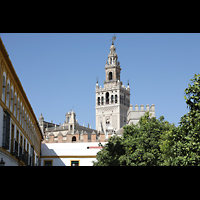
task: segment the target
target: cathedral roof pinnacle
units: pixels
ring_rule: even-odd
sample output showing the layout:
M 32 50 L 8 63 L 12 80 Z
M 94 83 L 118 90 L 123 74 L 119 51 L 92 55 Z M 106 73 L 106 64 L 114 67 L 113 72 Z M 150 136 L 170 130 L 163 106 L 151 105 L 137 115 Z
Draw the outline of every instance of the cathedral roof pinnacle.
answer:
M 44 120 L 44 117 L 42 116 L 42 112 L 39 118 L 39 120 Z

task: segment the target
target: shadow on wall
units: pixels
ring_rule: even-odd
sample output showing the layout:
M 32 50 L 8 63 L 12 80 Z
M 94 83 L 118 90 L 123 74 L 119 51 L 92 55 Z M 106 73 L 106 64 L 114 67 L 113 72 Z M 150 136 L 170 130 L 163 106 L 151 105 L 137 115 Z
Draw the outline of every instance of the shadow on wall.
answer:
M 41 158 L 42 156 L 41 162 L 41 166 L 65 166 L 67 165 L 63 162 L 61 158 L 59 158 L 59 157 L 54 150 L 49 148 L 46 144 L 42 144 L 41 151 Z

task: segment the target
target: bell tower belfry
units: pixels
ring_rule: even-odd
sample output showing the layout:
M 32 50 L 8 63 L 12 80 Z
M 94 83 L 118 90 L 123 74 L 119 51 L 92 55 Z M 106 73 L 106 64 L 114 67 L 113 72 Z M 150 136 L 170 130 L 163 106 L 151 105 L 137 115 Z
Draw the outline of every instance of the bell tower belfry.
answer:
M 108 61 L 106 61 L 105 69 L 106 79 L 103 84 L 107 86 L 116 85 L 119 79 L 120 82 L 120 72 L 121 74 L 120 62 L 118 61 L 118 57 L 116 51 L 116 49 L 113 42 L 112 43 L 112 44 L 110 48 L 110 52 L 108 56 Z
M 108 130 L 112 130 L 113 132 L 118 130 L 127 123 L 127 112 L 129 108 L 130 104 L 130 92 L 129 83 L 126 88 L 122 83 L 120 79 L 120 75 L 121 71 L 120 63 L 118 60 L 118 56 L 116 52 L 116 48 L 114 45 L 114 41 L 116 38 L 115 35 L 112 39 L 112 44 L 110 48 L 110 52 L 108 55 L 108 60 L 106 61 L 105 70 L 105 75 L 106 75 L 103 88 L 98 86 L 98 80 L 96 84 L 96 92 L 95 90 L 96 96 L 96 130 L 102 132 L 106 134 Z

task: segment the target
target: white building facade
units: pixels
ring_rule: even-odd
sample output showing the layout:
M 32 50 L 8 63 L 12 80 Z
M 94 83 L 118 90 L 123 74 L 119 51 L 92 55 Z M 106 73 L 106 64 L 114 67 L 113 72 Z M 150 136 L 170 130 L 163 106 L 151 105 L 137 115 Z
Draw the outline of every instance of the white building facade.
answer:
M 42 133 L 38 124 L 37 119 L 20 81 L 10 60 L 9 56 L 0 37 L 0 162 L 5 164 L 3 166 L 36 166 L 40 165 L 40 156 L 41 142 L 43 138 Z
M 99 146 L 99 142 L 86 142 L 84 143 L 43 143 L 41 146 L 41 150 L 42 154 L 41 159 L 41 165 L 44 166 L 93 166 L 93 161 L 96 161 L 96 158 L 97 152 L 101 150 L 101 147 Z M 102 145 L 105 145 L 105 142 L 102 142 Z

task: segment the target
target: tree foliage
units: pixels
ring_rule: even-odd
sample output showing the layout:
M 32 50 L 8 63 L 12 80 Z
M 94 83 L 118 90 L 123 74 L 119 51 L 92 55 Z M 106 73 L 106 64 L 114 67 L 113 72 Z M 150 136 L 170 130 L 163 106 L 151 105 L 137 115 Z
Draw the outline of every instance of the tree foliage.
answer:
M 168 148 L 164 147 L 164 148 L 168 149 L 163 153 L 167 154 L 166 158 L 166 162 L 168 165 L 181 166 L 199 166 L 200 164 L 200 75 L 195 74 L 193 79 L 190 79 L 191 83 L 192 84 L 188 84 L 188 88 L 185 89 L 185 95 L 184 97 L 186 101 L 187 107 L 189 108 L 189 112 L 182 117 L 179 124 L 180 124 L 177 128 L 172 131 L 172 133 L 166 136 L 166 141 L 170 144 Z
M 164 117 L 162 115 L 158 120 L 154 117 L 150 118 L 149 112 L 147 112 L 144 116 L 140 118 L 139 123 L 138 125 L 126 126 L 124 128 L 123 141 L 126 151 L 125 155 L 124 155 L 119 158 L 120 162 L 121 165 L 136 166 L 155 166 L 162 165 L 163 161 L 163 155 L 162 157 L 161 147 L 162 141 L 161 136 L 167 132 L 171 130 L 174 125 L 169 124 L 167 121 L 164 121 Z
M 93 165 L 96 166 L 120 166 L 119 159 L 120 156 L 125 154 L 125 152 L 124 147 L 122 143 L 122 138 L 120 137 L 114 136 L 109 138 L 108 143 L 103 147 L 103 145 L 101 145 L 103 148 L 102 150 L 97 153 L 97 162 L 94 162 Z
M 123 137 L 114 136 L 110 138 L 108 142 L 105 146 L 101 151 L 97 153 L 97 162 L 94 163 L 94 166 L 151 166 L 162 165 L 163 161 L 163 158 L 161 150 L 161 135 L 164 133 L 169 131 L 174 126 L 165 121 L 163 116 L 158 119 L 154 117 L 150 117 L 149 112 L 147 112 L 144 116 L 139 119 L 139 124 L 135 125 L 127 125 L 123 127 L 124 131 L 123 133 Z

